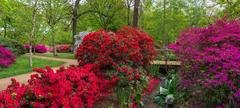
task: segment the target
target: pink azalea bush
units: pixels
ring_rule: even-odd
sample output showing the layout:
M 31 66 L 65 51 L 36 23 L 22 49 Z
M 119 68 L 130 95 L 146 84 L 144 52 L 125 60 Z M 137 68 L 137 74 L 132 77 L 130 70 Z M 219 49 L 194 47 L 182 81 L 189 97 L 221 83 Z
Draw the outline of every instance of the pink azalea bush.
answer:
M 31 75 L 31 78 L 26 85 L 21 85 L 14 79 L 12 79 L 12 84 L 8 86 L 6 90 L 0 92 L 0 108 L 18 108 L 22 107 L 45 108 L 47 107 L 52 108 L 62 108 L 60 107 L 69 108 L 84 108 L 82 107 L 91 108 L 95 105 L 94 104 L 100 97 L 105 96 L 110 93 L 109 87 L 116 81 L 112 80 L 112 81 L 104 79 L 105 78 L 97 76 L 93 73 L 93 69 L 91 63 L 90 65 L 86 65 L 82 67 L 72 66 L 66 69 L 62 67 L 58 70 L 56 72 L 49 67 L 46 67 L 46 70 L 37 68 L 33 69 L 40 74 Z
M 38 45 L 32 46 L 32 51 L 35 51 L 37 53 L 45 53 L 49 51 L 49 49 L 46 45 L 40 44 Z M 30 45 L 29 44 L 25 44 L 24 47 L 25 48 L 28 53 L 29 51 Z
M 28 44 L 24 44 L 24 48 L 28 51 L 30 47 L 30 45 Z
M 69 44 L 58 44 L 60 45 L 56 45 L 56 48 L 57 52 L 62 53 L 71 52 L 71 45 Z
M 181 33 L 180 38 L 178 39 L 176 44 L 170 45 L 170 49 L 171 47 L 179 58 L 182 63 L 182 70 L 179 72 L 181 81 L 180 84 L 181 89 L 187 91 L 188 97 L 196 101 L 201 101 L 205 103 L 209 106 L 223 106 L 221 107 L 235 106 L 240 107 L 240 21 L 231 21 L 221 20 L 205 28 L 192 28 L 185 31 Z
M 3 68 L 8 67 L 12 64 L 16 62 L 15 61 L 16 58 L 12 51 L 0 45 L 0 69 Z
M 48 49 L 45 45 L 40 44 L 38 45 L 33 46 L 33 49 L 35 49 L 35 52 L 40 53 L 45 53 L 49 50 Z

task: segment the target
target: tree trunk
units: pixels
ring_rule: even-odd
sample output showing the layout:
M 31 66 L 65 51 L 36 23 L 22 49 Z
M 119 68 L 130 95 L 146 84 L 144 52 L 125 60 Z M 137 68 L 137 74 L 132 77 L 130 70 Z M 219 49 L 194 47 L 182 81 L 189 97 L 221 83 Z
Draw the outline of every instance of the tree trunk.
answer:
M 32 67 L 32 46 L 30 42 L 29 53 L 29 66 Z
M 74 36 L 77 34 L 77 25 L 78 13 L 78 9 L 80 0 L 76 0 L 73 7 L 72 18 L 72 41 L 73 41 L 72 43 L 74 46 L 75 40 Z
M 36 15 L 37 9 L 36 8 L 38 0 L 35 0 L 33 7 L 32 20 L 32 29 L 29 39 L 30 48 L 29 49 L 29 66 L 32 67 L 32 43 L 33 37 L 35 33 L 35 29 L 36 19 Z
M 133 20 L 133 26 L 134 28 L 138 28 L 139 12 L 139 6 L 140 0 L 135 0 L 134 7 Z
M 53 56 L 57 56 L 57 53 L 55 41 L 55 31 L 53 27 L 52 27 L 51 31 L 52 29 L 52 44 L 53 52 Z
M 164 39 L 165 43 L 164 41 L 165 47 L 167 43 L 165 42 L 167 42 L 166 29 L 165 30 L 166 25 L 165 22 L 166 24 L 166 0 L 164 0 L 163 3 L 163 10 L 164 8 L 163 13 L 163 35 L 165 38 L 164 37 L 165 41 Z
M 131 3 L 130 0 L 127 0 L 127 23 L 130 27 L 130 7 Z
M 77 19 L 73 17 L 72 20 L 72 44 L 74 45 L 75 42 L 75 38 L 74 37 L 77 33 Z
M 7 24 L 5 20 L 4 21 L 4 38 L 6 38 L 7 30 Z
M 128 24 L 130 27 L 130 6 L 128 4 L 128 10 L 127 14 L 128 18 Z
M 143 4 L 140 4 L 140 25 L 139 25 L 142 30 L 144 29 L 144 9 Z M 146 0 L 142 0 L 142 3 L 146 2 L 144 1 Z

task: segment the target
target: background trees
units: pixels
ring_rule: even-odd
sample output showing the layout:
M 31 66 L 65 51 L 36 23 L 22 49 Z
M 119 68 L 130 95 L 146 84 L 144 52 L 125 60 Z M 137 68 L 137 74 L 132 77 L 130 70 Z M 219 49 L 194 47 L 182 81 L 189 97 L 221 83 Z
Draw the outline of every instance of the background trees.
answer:
M 51 36 L 52 39 L 51 43 L 53 50 L 53 55 L 56 56 L 56 52 L 55 39 L 55 35 L 57 34 L 55 34 L 58 29 L 58 26 L 57 26 L 65 17 L 66 19 L 67 13 L 66 9 L 67 3 L 69 1 L 63 0 L 41 0 L 42 10 L 45 21 L 48 26 L 47 27 L 46 33 L 47 32 L 49 32 Z
M 36 17 L 36 27 L 33 44 L 37 44 L 42 43 L 54 46 L 54 44 L 63 43 L 73 43 L 74 40 L 73 36 L 82 31 L 95 31 L 102 28 L 103 29 L 115 31 L 115 30 L 127 25 L 133 26 L 137 26 L 147 32 L 155 38 L 156 42 L 163 43 L 163 42 L 167 43 L 174 42 L 180 31 L 189 27 L 202 27 L 212 22 L 217 18 L 224 16 L 227 16 L 231 18 L 238 18 L 240 11 L 240 4 L 238 0 L 39 0 L 39 6 L 41 7 L 38 11 Z M 0 9 L 0 36 L 17 40 L 24 44 L 29 42 L 28 37 L 31 32 L 31 27 L 32 5 L 28 4 L 29 0 L 1 0 Z

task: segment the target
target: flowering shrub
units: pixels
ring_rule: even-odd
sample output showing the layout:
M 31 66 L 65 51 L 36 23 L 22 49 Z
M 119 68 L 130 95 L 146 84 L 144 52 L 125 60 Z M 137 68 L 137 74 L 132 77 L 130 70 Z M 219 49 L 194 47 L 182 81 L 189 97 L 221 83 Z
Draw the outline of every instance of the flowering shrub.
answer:
M 34 47 L 32 48 L 36 51 L 34 52 L 41 53 L 46 53 L 48 50 L 48 48 L 44 45 L 39 44 L 39 45 L 32 46 Z
M 151 92 L 155 89 L 154 88 L 158 87 L 158 85 L 160 81 L 160 79 L 156 78 L 151 78 L 149 81 L 149 83 L 146 89 L 144 90 L 143 95 L 146 96 L 150 93 L 153 93 Z
M 148 64 L 152 61 L 156 54 L 156 51 L 154 47 L 152 37 L 151 37 L 145 33 L 128 27 L 126 27 L 114 33 L 109 33 L 103 30 L 97 31 L 98 32 L 89 33 L 84 39 L 81 45 L 80 45 L 76 55 L 76 58 L 78 58 L 79 64 L 82 65 L 89 63 L 96 63 L 100 65 L 109 66 L 115 66 L 118 64 L 123 63 L 127 63 L 125 64 L 131 63 L 131 65 L 140 66 Z
M 129 27 L 125 27 L 117 31 L 117 34 L 121 35 L 120 36 L 130 40 L 131 41 L 137 41 L 138 44 L 140 48 L 140 52 L 142 56 L 143 57 L 141 61 L 144 65 L 148 65 L 155 57 L 157 53 L 155 49 L 154 44 L 153 38 L 146 33 L 142 31 L 132 28 Z
M 28 53 L 30 46 L 29 44 L 28 44 L 24 44 L 24 47 Z
M 61 53 L 70 52 L 71 52 L 71 45 L 69 44 L 59 44 L 61 45 L 56 45 L 56 48 L 57 52 Z
M 143 89 L 145 88 L 148 80 L 147 74 L 144 68 L 147 65 L 152 61 L 156 54 L 155 48 L 154 47 L 152 38 L 144 32 L 127 27 L 126 27 L 114 33 L 102 30 L 95 32 L 90 33 L 86 35 L 79 47 L 75 56 L 78 59 L 79 65 L 84 65 L 89 63 L 93 64 L 103 72 L 104 72 L 105 77 L 114 79 L 118 80 L 117 87 L 116 85 L 117 90 L 117 94 L 121 103 L 127 103 L 132 100 L 139 104 Z M 130 95 L 134 97 L 134 99 L 129 99 Z M 124 92 L 131 92 L 129 93 L 122 93 Z
M 15 63 L 16 56 L 15 58 L 15 56 L 12 52 L 12 51 L 0 45 L 0 69 L 5 67 L 9 67 L 11 64 Z
M 55 72 L 49 67 L 46 67 L 46 70 L 37 68 L 33 69 L 39 73 L 32 75 L 30 80 L 29 80 L 27 85 L 20 85 L 16 80 L 12 79 L 12 84 L 8 86 L 8 88 L 0 93 L 0 107 L 13 107 L 17 108 L 22 107 L 29 107 L 40 108 L 38 107 L 46 108 L 44 107 L 58 108 L 62 107 L 71 108 L 69 107 L 76 108 L 83 107 L 92 108 L 95 102 L 102 96 L 106 96 L 110 92 L 108 86 L 109 88 L 113 81 L 105 80 L 104 78 L 96 76 L 92 71 L 92 65 L 86 65 L 82 67 L 72 66 L 66 69 L 61 68 Z
M 182 88 L 186 91 L 190 92 L 188 97 L 195 97 L 201 95 L 203 98 L 197 97 L 197 99 L 202 101 L 206 103 L 211 103 L 210 106 L 215 106 L 219 105 L 223 107 L 227 107 L 232 105 L 240 107 L 240 71 L 240 21 L 232 21 L 228 22 L 223 20 L 215 23 L 206 28 L 195 28 L 189 29 L 182 33 L 176 44 L 169 46 L 174 50 L 176 54 L 183 63 L 183 67 L 180 73 L 181 80 L 180 84 Z
M 46 46 L 41 44 L 33 46 L 32 47 L 32 51 L 34 51 L 38 53 L 45 53 L 50 49 Z M 30 45 L 29 44 L 25 44 L 24 47 L 25 48 L 28 53 L 29 51 Z

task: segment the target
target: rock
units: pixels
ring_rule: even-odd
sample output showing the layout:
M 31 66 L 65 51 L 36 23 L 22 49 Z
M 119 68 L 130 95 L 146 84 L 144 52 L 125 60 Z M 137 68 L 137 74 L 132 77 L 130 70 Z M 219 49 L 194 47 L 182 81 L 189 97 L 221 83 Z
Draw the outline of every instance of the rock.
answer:
M 90 33 L 91 32 L 79 32 L 79 34 L 74 36 L 75 40 L 73 48 L 74 54 L 75 54 L 79 46 L 83 40 L 86 35 Z

